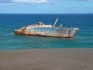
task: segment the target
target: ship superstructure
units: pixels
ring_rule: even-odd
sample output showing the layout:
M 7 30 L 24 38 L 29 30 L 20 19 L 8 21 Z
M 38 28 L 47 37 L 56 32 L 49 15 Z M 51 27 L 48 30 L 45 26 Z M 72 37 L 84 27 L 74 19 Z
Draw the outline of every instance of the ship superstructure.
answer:
M 70 28 L 66 28 L 62 27 L 62 23 L 61 25 L 57 27 L 55 26 L 58 20 L 58 18 L 57 18 L 54 24 L 55 25 L 45 25 L 44 23 L 40 22 L 37 23 L 32 25 L 24 26 L 21 28 L 14 31 L 15 34 L 26 35 L 36 36 L 40 36 L 53 37 L 67 38 L 72 38 L 76 32 L 77 30 L 78 32 L 79 28 L 72 27 Z

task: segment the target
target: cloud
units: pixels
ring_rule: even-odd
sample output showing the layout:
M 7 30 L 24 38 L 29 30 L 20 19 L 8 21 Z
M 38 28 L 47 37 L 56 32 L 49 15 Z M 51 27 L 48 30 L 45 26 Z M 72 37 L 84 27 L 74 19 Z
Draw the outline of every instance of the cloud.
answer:
M 45 0 L 12 0 L 12 2 L 19 3 L 45 3 L 49 1 Z
M 93 0 L 0 0 L 0 3 L 42 3 L 55 2 L 56 3 L 57 2 L 70 1 L 82 1 L 93 2 Z
M 49 1 L 47 0 L 0 0 L 0 3 L 47 3 Z

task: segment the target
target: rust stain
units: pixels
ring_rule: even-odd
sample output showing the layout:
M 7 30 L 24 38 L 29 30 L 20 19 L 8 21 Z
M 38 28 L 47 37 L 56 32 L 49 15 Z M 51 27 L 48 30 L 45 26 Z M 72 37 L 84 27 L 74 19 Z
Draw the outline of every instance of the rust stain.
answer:
M 40 22 L 35 25 L 25 26 L 19 29 L 14 31 L 15 34 L 19 34 L 19 35 L 29 35 L 29 36 L 44 36 L 44 37 L 57 37 L 57 38 L 72 38 L 73 36 L 72 36 L 71 28 L 67 28 L 70 29 L 69 31 L 67 29 L 63 29 L 62 31 L 59 30 L 58 32 L 51 32 L 51 31 L 48 31 L 46 30 L 45 32 L 42 32 L 42 29 L 41 29 L 41 32 L 38 32 L 38 30 L 34 30 L 34 28 L 41 27 L 42 28 L 42 27 L 44 28 L 45 27 L 46 28 L 46 27 L 55 28 L 55 27 L 52 27 L 52 25 L 46 25 Z M 29 30 L 30 28 L 33 28 L 32 30 Z M 75 29 L 76 30 L 77 28 Z M 43 27 L 43 26 L 45 26 Z M 29 28 L 29 29 L 28 28 Z M 74 28 L 73 28 L 74 29 Z

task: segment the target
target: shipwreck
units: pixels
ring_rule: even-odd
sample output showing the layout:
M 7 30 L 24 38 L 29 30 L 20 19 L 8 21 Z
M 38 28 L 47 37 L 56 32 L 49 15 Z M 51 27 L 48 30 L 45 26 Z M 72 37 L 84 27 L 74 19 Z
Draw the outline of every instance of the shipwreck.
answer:
M 62 23 L 61 25 L 57 27 L 55 26 L 58 20 L 58 18 L 57 18 L 54 24 L 55 25 L 47 25 L 41 22 L 38 22 L 38 23 L 26 26 L 23 26 L 23 27 L 13 31 L 15 32 L 13 33 L 20 35 L 24 35 L 37 36 L 51 37 L 55 37 L 66 38 L 72 38 L 74 35 L 79 29 L 79 28 L 72 27 L 70 28 L 66 28 L 62 26 Z

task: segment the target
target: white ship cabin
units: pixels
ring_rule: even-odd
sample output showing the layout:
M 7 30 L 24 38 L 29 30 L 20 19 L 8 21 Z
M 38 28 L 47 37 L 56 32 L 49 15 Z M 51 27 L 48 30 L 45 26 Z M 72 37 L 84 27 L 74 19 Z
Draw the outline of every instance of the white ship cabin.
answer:
M 41 22 L 39 22 L 35 24 L 27 26 L 27 28 L 38 27 L 51 27 L 49 28 L 54 27 L 55 27 L 56 24 L 58 20 L 58 18 L 57 18 L 54 24 L 55 25 L 47 25 Z M 62 24 L 59 26 L 62 27 Z
M 54 27 L 51 25 L 45 25 L 44 23 L 40 22 L 39 21 L 36 25 L 36 27 Z

